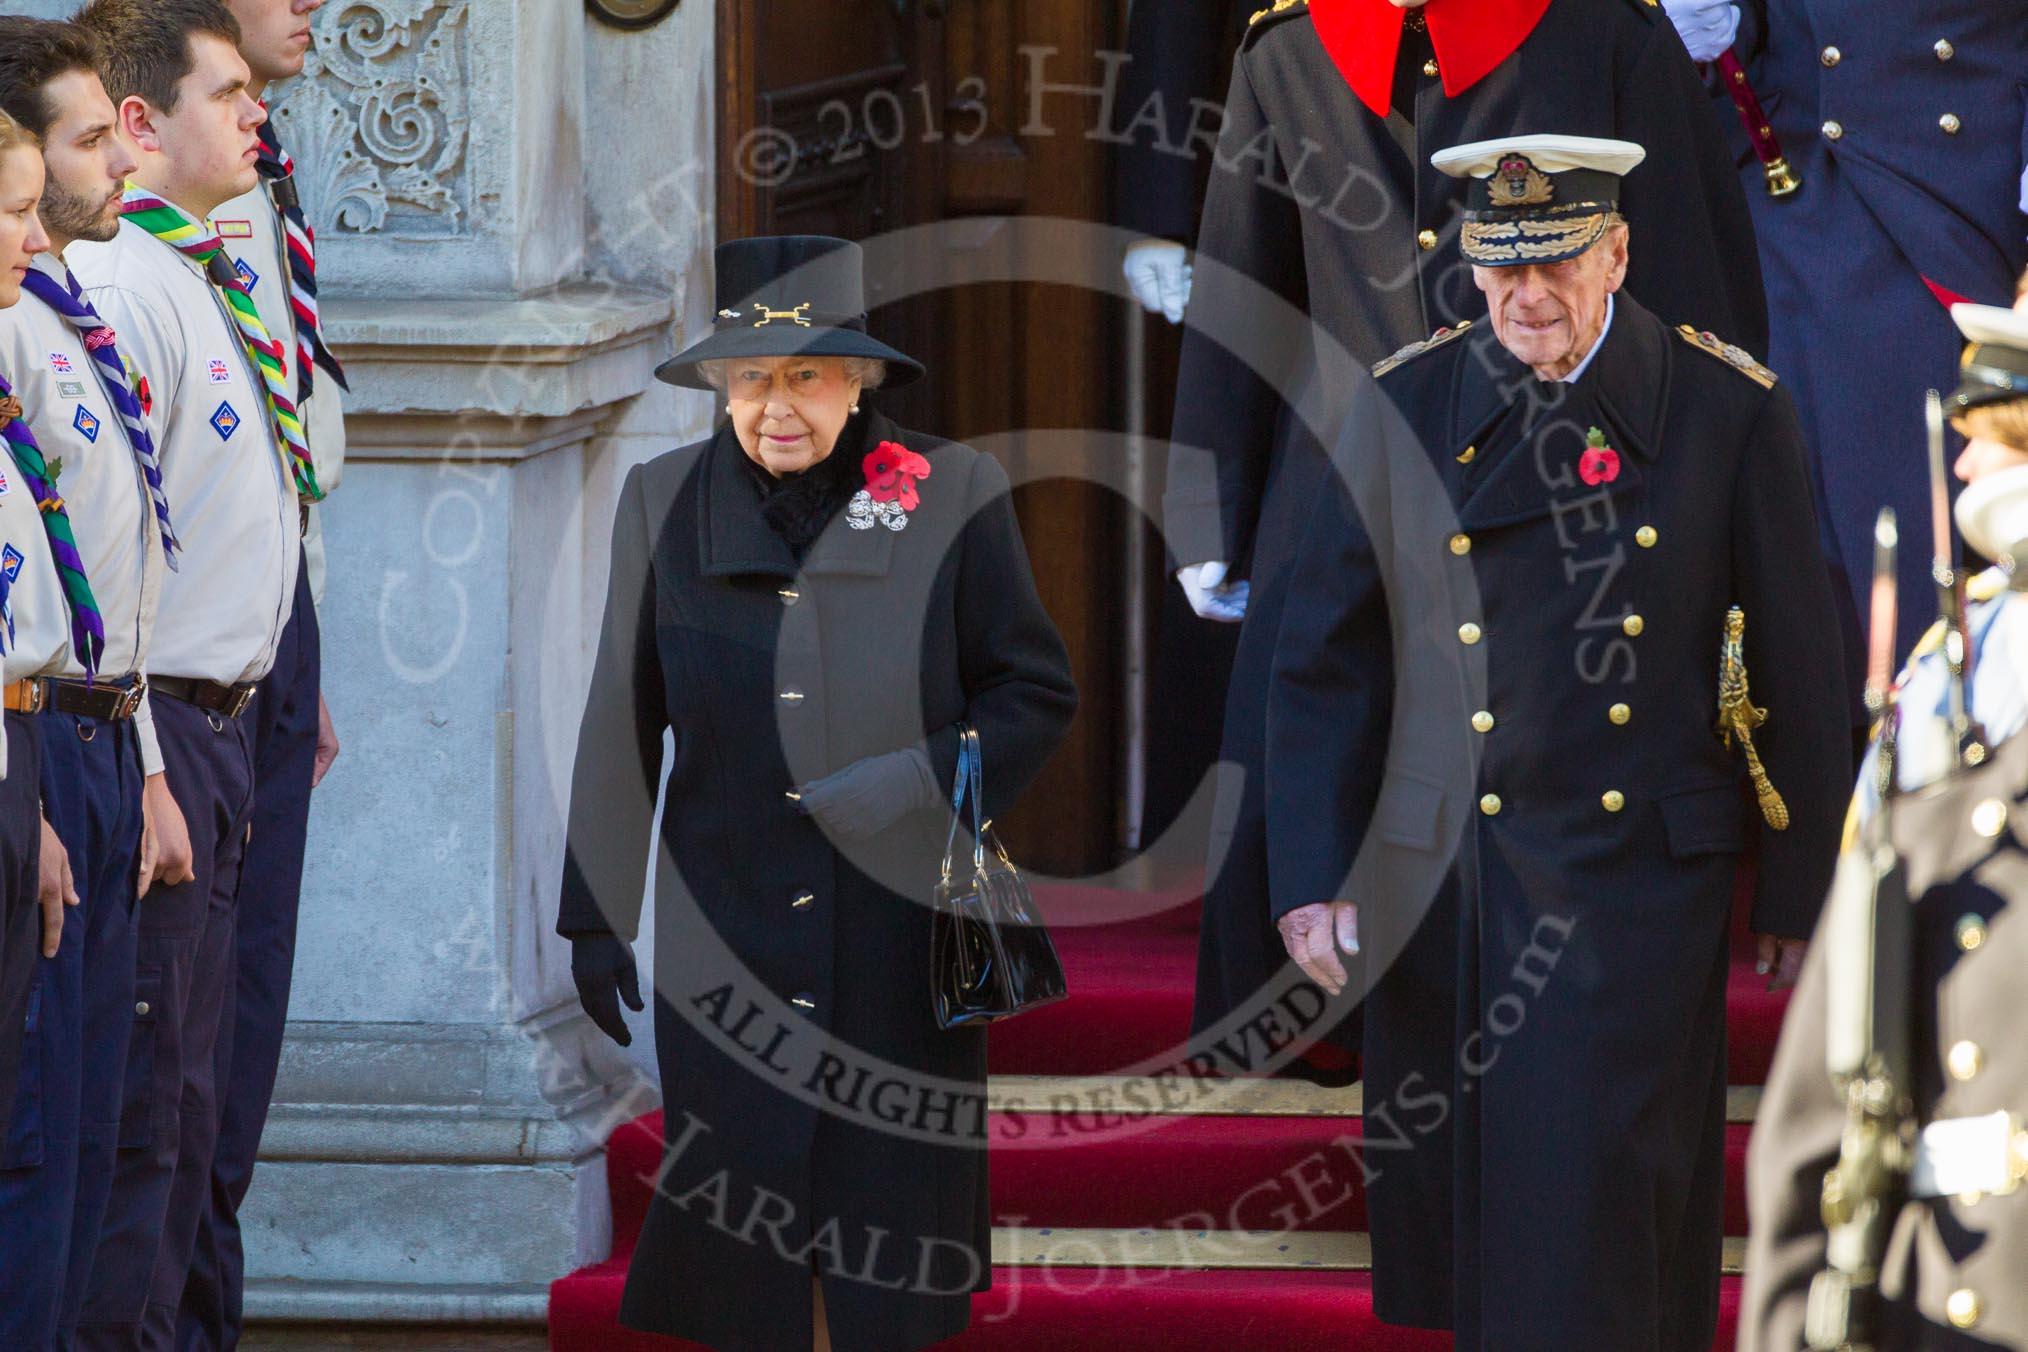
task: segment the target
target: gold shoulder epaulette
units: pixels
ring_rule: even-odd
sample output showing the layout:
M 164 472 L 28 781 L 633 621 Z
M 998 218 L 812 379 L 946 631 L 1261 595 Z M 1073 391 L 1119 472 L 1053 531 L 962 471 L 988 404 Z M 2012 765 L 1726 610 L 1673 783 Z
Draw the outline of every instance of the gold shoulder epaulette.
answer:
M 1775 373 L 1759 363 L 1743 349 L 1725 342 L 1709 332 L 1699 332 L 1687 324 L 1679 326 L 1676 332 L 1689 344 L 1730 365 L 1765 388 L 1772 389 L 1778 381 Z
M 1249 23 L 1250 27 L 1273 15 L 1278 15 L 1295 8 L 1307 6 L 1308 0 L 1274 0 L 1273 4 L 1252 14 Z
M 1967 599 L 1977 603 L 1985 603 L 1993 600 L 2009 589 L 2011 582 L 2010 575 L 2003 569 L 1994 566 L 1967 580 Z
M 1410 344 L 1372 367 L 1372 374 L 1376 377 L 1382 376 L 1419 356 L 1449 343 L 1462 335 L 1472 327 L 1472 321 L 1466 320 L 1453 327 L 1440 328 L 1430 338 Z

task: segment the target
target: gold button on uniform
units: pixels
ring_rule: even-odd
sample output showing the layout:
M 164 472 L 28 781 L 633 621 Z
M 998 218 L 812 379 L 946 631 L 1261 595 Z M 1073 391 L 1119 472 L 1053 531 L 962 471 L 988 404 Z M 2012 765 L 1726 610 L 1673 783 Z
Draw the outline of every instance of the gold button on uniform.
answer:
M 2008 808 L 2005 801 L 1997 798 L 1983 801 L 1973 810 L 1971 824 L 1975 832 L 1984 839 L 1995 839 L 2006 830 L 2008 819 Z
M 1448 544 L 1451 554 L 1458 556 L 1464 556 L 1470 552 L 1472 545 L 1471 539 L 1468 534 L 1459 533 L 1450 537 Z
M 1939 120 L 1939 125 L 1946 134 L 1956 135 L 1961 129 L 1961 120 L 1955 113 L 1945 113 Z
M 1605 810 L 1610 813 L 1618 813 L 1624 809 L 1626 802 L 1624 794 L 1617 790 L 1610 790 L 1603 795 L 1601 801 Z
M 1482 640 L 1483 632 L 1479 625 L 1472 623 L 1467 623 L 1460 626 L 1458 633 L 1461 643 L 1467 646 L 1472 646 L 1477 644 Z
M 1946 1067 L 1952 1078 L 1960 1082 L 1968 1082 L 1978 1075 L 1983 1065 L 1983 1052 L 1977 1044 L 1968 1040 L 1963 1040 L 1951 1045 L 1946 1056 Z
M 1644 631 L 1645 625 L 1644 619 L 1638 614 L 1630 614 L 1623 619 L 1622 626 L 1623 632 L 1630 637 L 1638 637 Z
M 1488 711 L 1481 710 L 1473 715 L 1471 721 L 1473 728 L 1480 733 L 1488 733 L 1494 728 L 1496 721 L 1493 715 Z
M 1950 1293 L 1946 1300 L 1945 1312 L 1950 1324 L 1959 1329 L 1970 1329 L 1977 1325 L 1983 1314 L 1983 1303 L 1976 1292 L 1968 1288 L 1961 1288 Z
M 1418 232 L 1417 239 L 1418 246 L 1424 251 L 1433 250 L 1438 242 L 1438 237 L 1435 231 L 1428 229 Z
M 1631 720 L 1631 711 L 1630 706 L 1624 703 L 1616 703 L 1608 710 L 1608 717 L 1613 724 L 1624 726 Z
M 1636 542 L 1642 548 L 1653 548 L 1658 541 L 1658 533 L 1653 526 L 1641 526 L 1636 533 Z
M 1842 58 L 1842 54 L 1836 46 L 1827 46 L 1821 51 L 1820 58 L 1823 65 L 1828 68 L 1836 66 Z
M 1822 123 L 1821 132 L 1825 139 L 1835 141 L 1842 138 L 1844 130 L 1839 122 L 1833 120 Z
M 1943 61 L 1949 61 L 1955 56 L 1955 47 L 1948 39 L 1940 39 L 1934 45 L 1933 49 L 1938 60 Z
M 1503 807 L 1502 801 L 1497 795 L 1487 794 L 1482 797 L 1479 803 L 1480 810 L 1484 816 L 1497 816 Z
M 1439 66 L 1437 61 L 1433 57 L 1424 63 L 1423 68 L 1423 72 L 1425 76 L 1433 78 L 1439 76 Z
M 1975 914 L 1967 914 L 1957 921 L 1955 927 L 1955 940 L 1960 952 L 1971 953 L 1982 947 L 1987 936 L 1986 924 L 1983 918 Z

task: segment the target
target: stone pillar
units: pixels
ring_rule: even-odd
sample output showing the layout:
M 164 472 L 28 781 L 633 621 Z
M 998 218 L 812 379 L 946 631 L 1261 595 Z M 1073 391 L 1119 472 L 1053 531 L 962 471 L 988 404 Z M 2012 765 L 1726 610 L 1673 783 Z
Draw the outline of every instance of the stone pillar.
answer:
M 654 384 L 652 367 L 709 318 L 711 4 L 695 0 L 649 33 L 615 34 L 554 0 L 334 0 L 319 13 L 311 66 L 272 101 L 318 231 L 328 333 L 350 373 L 348 469 L 324 515 L 329 569 L 322 619 L 325 685 L 343 751 L 314 801 L 290 1027 L 276 1102 L 246 1211 L 250 1319 L 270 1331 L 311 1323 L 384 1324 L 400 1346 L 422 1346 L 415 1324 L 540 1326 L 549 1281 L 608 1252 L 610 1224 L 600 1143 L 613 1124 L 654 1106 L 647 1024 L 629 1058 L 578 1011 L 554 919 L 571 759 L 604 595 L 609 530 L 619 481 L 630 464 L 703 434 L 711 401 Z

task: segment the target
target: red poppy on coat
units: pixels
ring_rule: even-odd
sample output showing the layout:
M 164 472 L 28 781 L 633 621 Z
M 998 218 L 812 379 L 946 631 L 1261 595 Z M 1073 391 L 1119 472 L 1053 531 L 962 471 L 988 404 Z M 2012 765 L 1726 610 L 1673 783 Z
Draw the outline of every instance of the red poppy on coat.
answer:
M 1621 465 L 1617 451 L 1608 447 L 1590 447 L 1582 454 L 1579 463 L 1579 475 L 1588 486 L 1597 486 L 1615 481 L 1619 476 Z
M 1516 51 L 1545 14 L 1550 0 L 1430 0 L 1419 12 L 1427 26 L 1447 97 L 1456 97 L 1486 77 Z M 1409 13 L 1387 0 L 1310 0 L 1310 15 L 1316 32 L 1332 60 L 1364 105 L 1378 117 L 1388 116 L 1402 29 Z
M 898 502 L 904 511 L 915 511 L 919 503 L 916 482 L 929 476 L 932 468 L 927 460 L 896 442 L 888 441 L 881 443 L 864 458 L 863 467 L 868 495 L 877 503 Z

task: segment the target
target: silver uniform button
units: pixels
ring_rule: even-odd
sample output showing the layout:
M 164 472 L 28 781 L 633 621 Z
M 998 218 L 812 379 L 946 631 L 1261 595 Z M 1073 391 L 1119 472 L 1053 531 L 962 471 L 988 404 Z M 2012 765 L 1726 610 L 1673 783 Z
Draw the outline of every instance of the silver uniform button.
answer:
M 145 1001 L 140 1001 L 135 1004 L 134 1011 L 137 1016 L 145 1017 L 151 1013 L 151 1005 Z
M 1820 56 L 1821 63 L 1827 68 L 1834 67 L 1841 61 L 1842 55 L 1840 49 L 1835 46 L 1828 46 L 1822 49 Z
M 1844 133 L 1844 129 L 1840 123 L 1834 120 L 1828 120 L 1822 124 L 1821 133 L 1825 139 L 1835 141 L 1841 139 Z
M 1955 56 L 1955 46 L 1947 39 L 1939 39 L 1934 45 L 1934 51 L 1938 61 L 1949 61 Z
M 1944 113 L 1939 120 L 1939 126 L 1946 134 L 1955 135 L 1961 130 L 1962 124 L 1961 120 L 1955 113 Z

